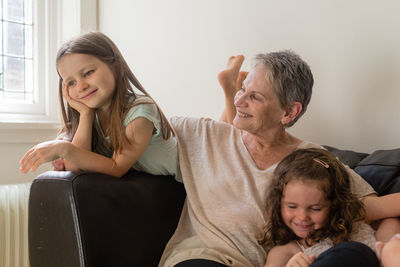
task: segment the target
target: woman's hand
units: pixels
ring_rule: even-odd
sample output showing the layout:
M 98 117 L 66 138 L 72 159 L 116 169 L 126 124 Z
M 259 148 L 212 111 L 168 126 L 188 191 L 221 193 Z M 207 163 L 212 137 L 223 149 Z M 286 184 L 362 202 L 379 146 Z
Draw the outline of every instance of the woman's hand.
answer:
M 83 103 L 76 100 L 70 97 L 68 89 L 68 87 L 63 81 L 62 83 L 62 90 L 64 99 L 66 100 L 71 107 L 80 113 L 80 115 L 90 114 L 94 113 L 93 109 L 89 108 L 88 106 Z
M 286 265 L 286 267 L 307 267 L 312 264 L 315 259 L 315 256 L 309 256 L 302 252 L 298 252 L 290 259 Z
M 48 162 L 53 161 L 59 158 L 62 158 L 66 151 L 69 145 L 73 145 L 70 142 L 62 140 L 54 140 L 52 141 L 44 142 L 37 145 L 30 149 L 23 157 L 20 161 L 20 171 L 24 173 L 28 172 L 29 170 L 34 171 L 42 164 Z

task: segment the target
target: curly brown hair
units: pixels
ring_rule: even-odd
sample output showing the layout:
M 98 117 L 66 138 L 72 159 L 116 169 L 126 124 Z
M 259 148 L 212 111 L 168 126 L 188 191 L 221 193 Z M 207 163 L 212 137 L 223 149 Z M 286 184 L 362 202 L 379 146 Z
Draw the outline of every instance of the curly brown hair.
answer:
M 132 106 L 132 99 L 136 99 L 137 95 L 134 91 L 134 88 L 138 89 L 142 94 L 150 98 L 153 102 L 148 104 L 155 104 L 160 115 L 161 119 L 161 131 L 164 139 L 168 139 L 173 133 L 171 126 L 161 110 L 144 88 L 129 67 L 115 43 L 107 36 L 100 32 L 90 32 L 76 37 L 65 43 L 59 48 L 56 59 L 56 65 L 66 55 L 74 53 L 91 55 L 97 58 L 109 66 L 115 76 L 116 88 L 112 101 L 110 115 L 111 113 L 109 132 L 111 146 L 116 153 L 120 152 L 125 144 L 129 143 L 123 123 L 126 114 Z M 60 75 L 59 80 L 59 97 L 62 113 L 64 125 L 60 133 L 70 139 L 75 135 L 79 122 L 79 113 L 68 105 L 65 108 L 62 92 L 62 79 Z M 92 147 L 95 147 L 98 139 L 98 134 L 94 126 L 93 129 Z
M 268 252 L 273 246 L 282 245 L 299 238 L 285 224 L 281 215 L 281 202 L 285 186 L 291 181 L 317 181 L 321 188 L 326 194 L 326 198 L 330 202 L 329 221 L 325 226 L 310 233 L 305 240 L 309 245 L 327 238 L 330 238 L 335 245 L 348 240 L 354 227 L 354 223 L 361 221 L 365 219 L 365 211 L 363 203 L 352 193 L 350 177 L 344 165 L 332 154 L 326 150 L 314 148 L 297 150 L 287 156 L 279 163 L 274 172 L 266 203 L 266 217 L 268 220 L 263 229 L 258 239 L 259 244 L 262 245 Z

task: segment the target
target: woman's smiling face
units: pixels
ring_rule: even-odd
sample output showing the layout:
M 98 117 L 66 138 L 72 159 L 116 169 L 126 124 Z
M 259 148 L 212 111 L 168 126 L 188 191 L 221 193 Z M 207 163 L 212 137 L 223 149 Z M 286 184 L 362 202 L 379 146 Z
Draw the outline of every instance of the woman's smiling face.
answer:
M 282 126 L 281 121 L 285 114 L 285 110 L 281 106 L 278 98 L 271 84 L 267 78 L 267 69 L 260 65 L 258 65 L 250 71 L 243 83 L 242 88 L 236 93 L 234 102 L 237 112 L 233 122 L 236 127 L 254 134 L 273 128 Z

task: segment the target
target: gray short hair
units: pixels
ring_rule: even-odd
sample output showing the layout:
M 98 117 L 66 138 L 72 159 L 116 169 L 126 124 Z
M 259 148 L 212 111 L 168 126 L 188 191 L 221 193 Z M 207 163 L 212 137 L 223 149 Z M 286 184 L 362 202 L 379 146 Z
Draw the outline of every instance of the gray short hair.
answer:
M 300 102 L 302 105 L 302 110 L 298 116 L 295 119 L 285 126 L 288 127 L 292 126 L 305 112 L 310 101 L 312 93 L 313 77 L 311 70 L 308 64 L 304 61 L 295 53 L 289 50 L 282 51 L 256 55 L 255 59 L 256 65 L 262 65 L 269 71 L 267 78 L 272 85 L 277 95 L 282 108 L 286 108 L 295 102 Z

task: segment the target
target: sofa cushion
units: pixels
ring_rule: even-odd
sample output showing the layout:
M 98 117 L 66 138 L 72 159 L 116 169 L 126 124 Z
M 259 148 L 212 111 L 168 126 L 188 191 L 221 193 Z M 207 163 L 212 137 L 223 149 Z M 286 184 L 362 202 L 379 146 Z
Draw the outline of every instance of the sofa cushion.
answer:
M 351 168 L 354 169 L 358 164 L 363 159 L 368 156 L 368 154 L 349 150 L 344 150 L 340 149 L 330 146 L 324 145 L 325 148 L 332 153 L 337 157 L 338 157 L 341 162 L 347 165 Z
M 400 148 L 396 149 L 388 150 L 378 150 L 372 153 L 361 161 L 354 170 L 367 181 L 374 189 L 379 195 L 384 195 L 393 193 L 400 192 Z

